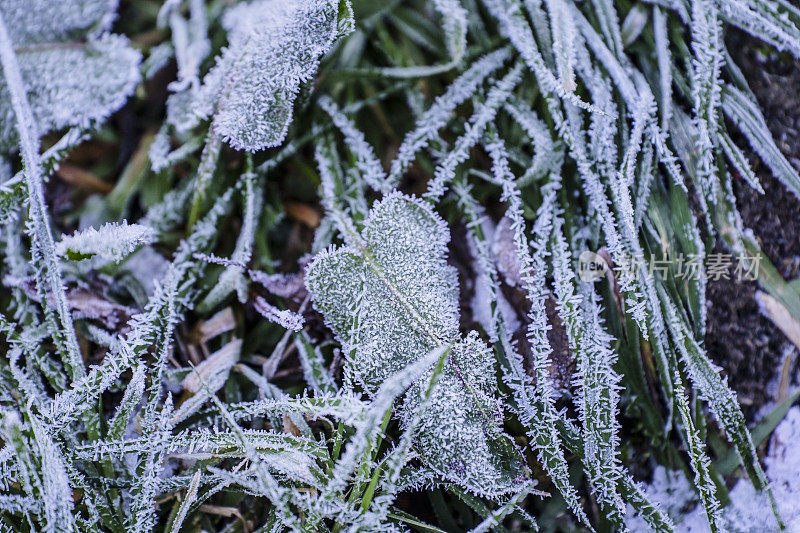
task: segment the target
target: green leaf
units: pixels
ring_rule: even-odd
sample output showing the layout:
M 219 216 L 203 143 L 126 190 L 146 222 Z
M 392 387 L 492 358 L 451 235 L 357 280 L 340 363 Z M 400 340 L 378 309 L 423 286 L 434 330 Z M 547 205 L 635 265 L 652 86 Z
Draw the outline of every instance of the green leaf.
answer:
M 444 477 L 478 494 L 500 494 L 514 489 L 515 484 L 525 478 L 525 468 L 511 442 L 502 432 L 498 420 L 501 415 L 495 403 L 496 384 L 493 356 L 474 331 L 465 339 L 461 339 L 458 330 L 458 292 L 455 270 L 447 264 L 446 257 L 449 232 L 441 219 L 423 202 L 394 192 L 372 208 L 360 235 L 350 235 L 350 245 L 318 254 L 307 270 L 307 284 L 315 306 L 325 317 L 350 357 L 345 369 L 347 382 L 362 384 L 370 394 L 387 378 L 436 348 L 455 343 L 438 385 L 432 393 L 430 405 L 421 421 L 416 441 L 424 461 Z M 406 422 L 423 395 L 418 383 L 408 393 L 401 413 Z

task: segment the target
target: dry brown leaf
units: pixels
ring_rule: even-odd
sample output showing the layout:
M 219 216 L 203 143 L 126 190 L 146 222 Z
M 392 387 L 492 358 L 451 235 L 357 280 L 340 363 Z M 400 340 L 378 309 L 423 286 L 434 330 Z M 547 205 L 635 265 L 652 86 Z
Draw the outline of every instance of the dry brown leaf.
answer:
M 183 380 L 182 385 L 185 390 L 192 393 L 197 393 L 202 387 L 202 383 L 217 382 L 218 379 L 224 382 L 223 375 L 227 376 L 231 369 L 239 359 L 242 343 L 241 339 L 235 339 L 212 354 L 199 365 L 195 368 L 196 372 L 192 372 Z
M 109 193 L 113 188 L 112 184 L 101 180 L 92 173 L 73 165 L 66 163 L 62 163 L 56 172 L 57 176 L 66 182 L 76 187 L 90 190 L 102 193 Z
M 292 218 L 301 222 L 313 229 L 318 227 L 321 221 L 321 217 L 318 211 L 309 205 L 295 202 L 289 202 L 284 205 L 286 213 Z
M 196 337 L 200 343 L 205 343 L 218 336 L 235 328 L 235 321 L 232 309 L 228 307 L 213 315 L 212 317 L 199 323 L 196 329 Z

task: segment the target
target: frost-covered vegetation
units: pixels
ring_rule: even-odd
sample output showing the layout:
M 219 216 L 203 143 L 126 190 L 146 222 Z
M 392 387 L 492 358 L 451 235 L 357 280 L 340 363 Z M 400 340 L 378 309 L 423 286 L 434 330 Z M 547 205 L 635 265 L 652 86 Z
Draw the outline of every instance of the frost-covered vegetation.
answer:
M 791 194 L 800 195 L 800 177 L 778 148 L 744 76 L 726 48 L 725 35 L 735 27 L 762 40 L 766 49 L 800 59 L 800 10 L 788 0 L 437 0 L 431 1 L 313 0 L 0 0 L 0 247 L 3 289 L 0 300 L 0 528 L 10 531 L 575 531 L 779 529 L 798 526 L 790 477 L 773 493 L 756 451 L 798 396 L 777 407 L 751 435 L 734 393 L 705 353 L 706 259 L 718 239 L 788 314 L 800 319 L 800 296 L 782 278 L 738 215 L 732 179 L 762 190 L 747 153 L 754 153 Z M 589 250 L 610 269 L 593 283 L 578 276 L 579 257 Z M 675 258 L 696 257 L 694 277 L 681 272 Z

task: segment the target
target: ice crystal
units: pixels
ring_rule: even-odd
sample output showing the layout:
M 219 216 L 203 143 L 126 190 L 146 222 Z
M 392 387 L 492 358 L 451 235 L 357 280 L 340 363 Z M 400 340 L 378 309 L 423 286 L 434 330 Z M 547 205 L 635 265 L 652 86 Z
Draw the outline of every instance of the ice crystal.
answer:
M 97 229 L 89 228 L 64 237 L 56 244 L 56 254 L 74 260 L 84 259 L 96 256 L 117 262 L 119 262 L 141 245 L 151 244 L 155 239 L 155 233 L 153 229 L 139 224 L 129 224 L 123 220 L 122 224 L 108 223 Z
M 123 36 L 103 34 L 113 20 L 117 2 L 113 0 L 73 0 L 62 2 L 3 0 L 0 7 L 16 53 L 19 57 L 22 76 L 39 133 L 75 125 L 87 126 L 104 119 L 124 103 L 139 79 L 138 66 L 141 56 Z M 17 141 L 9 93 L 4 78 L 0 84 L 0 147 L 7 148 Z
M 477 493 L 496 494 L 509 491 L 524 473 L 511 443 L 498 426 L 499 413 L 494 398 L 496 386 L 490 350 L 474 332 L 462 340 L 458 331 L 458 295 L 455 270 L 445 262 L 449 232 L 443 221 L 421 201 L 394 193 L 373 207 L 362 232 L 351 245 L 320 253 L 308 267 L 307 282 L 315 307 L 322 312 L 350 356 L 346 368 L 352 379 L 374 394 L 383 381 L 437 346 L 453 344 L 443 375 L 420 425 L 416 440 L 426 462 L 443 476 Z M 421 394 L 419 383 L 406 396 L 404 410 L 406 423 Z
M 351 16 L 347 2 L 344 14 L 339 12 L 340 3 L 332 0 L 304 0 L 296 2 L 280 0 L 255 0 L 251 2 L 237 5 L 226 13 L 223 23 L 228 32 L 228 45 L 217 59 L 215 67 L 204 78 L 197 110 L 204 116 L 213 115 L 212 128 L 234 148 L 255 151 L 280 144 L 286 135 L 291 120 L 293 104 L 302 84 L 310 80 L 316 71 L 320 57 L 330 49 L 335 39 L 349 28 Z
M 0 530 L 160 532 L 229 529 L 368 532 L 531 529 L 743 531 L 798 528 L 796 452 L 800 422 L 794 396 L 767 418 L 775 431 L 761 466 L 757 447 L 764 421 L 751 436 L 737 399 L 702 347 L 706 328 L 706 273 L 702 265 L 709 243 L 721 242 L 749 263 L 758 257 L 761 289 L 791 316 L 800 313 L 800 301 L 762 251 L 736 209 L 735 178 L 763 192 L 749 148 L 790 192 L 800 196 L 797 164 L 782 153 L 724 35 L 733 25 L 800 59 L 800 10 L 788 0 L 648 0 L 650 5 L 608 0 L 445 0 L 357 4 L 357 21 L 347 0 L 165 0 L 157 12 L 149 2 L 129 4 L 117 29 L 137 32 L 129 38 L 111 33 L 119 0 L 0 0 L 0 275 L 5 291 L 0 304 Z M 584 251 L 596 252 L 608 268 L 604 277 L 586 282 L 574 267 Z M 400 495 L 431 500 L 435 525 L 398 509 Z M 650 457 L 655 472 L 649 486 L 638 485 L 628 468 L 637 453 Z M 681 277 L 673 259 L 697 256 L 697 276 Z M 747 477 L 728 492 L 723 484 L 739 460 Z M 97 128 L 135 92 L 137 100 L 113 123 Z M 534 475 L 559 499 L 539 504 Z M 54 227 L 80 229 L 54 240 Z M 99 195 L 62 194 L 92 188 Z M 459 309 L 462 288 L 470 309 Z

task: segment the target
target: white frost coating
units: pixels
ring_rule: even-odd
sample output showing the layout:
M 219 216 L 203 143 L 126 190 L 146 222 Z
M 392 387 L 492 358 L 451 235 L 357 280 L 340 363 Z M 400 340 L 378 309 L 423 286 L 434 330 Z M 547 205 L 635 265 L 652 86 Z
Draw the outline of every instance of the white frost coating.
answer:
M 667 30 L 667 17 L 658 6 L 654 6 L 653 11 L 653 24 L 654 36 L 659 73 L 659 88 L 661 99 L 661 128 L 664 132 L 668 132 L 668 127 L 671 117 L 672 95 L 672 83 L 671 60 Z
M 458 331 L 458 289 L 455 270 L 446 261 L 449 232 L 444 222 L 425 202 L 393 193 L 373 206 L 360 235 L 353 235 L 351 245 L 319 253 L 308 268 L 306 280 L 315 307 L 322 313 L 350 356 L 345 370 L 353 382 L 362 384 L 373 396 L 381 383 L 438 347 L 453 345 L 439 382 L 431 394 L 430 403 L 418 427 L 415 442 L 424 461 L 445 478 L 479 494 L 494 495 L 511 491 L 526 474 L 512 445 L 499 426 L 493 358 L 489 349 L 474 331 L 463 340 Z M 423 394 L 426 380 L 420 380 L 406 395 L 401 415 L 407 424 Z
M 68 459 L 63 454 L 37 416 L 29 411 L 28 415 L 42 463 L 42 502 L 44 506 L 46 522 L 44 532 L 58 532 L 69 533 L 75 530 L 75 519 L 73 507 L 72 489 L 65 464 Z
M 611 346 L 613 339 L 604 328 L 595 293 L 582 286 L 576 291 L 574 280 L 578 277 L 572 272 L 570 251 L 563 235 L 562 220 L 556 216 L 554 224 L 554 286 L 559 314 L 566 327 L 571 348 L 576 355 L 578 366 L 575 384 L 580 387 L 578 398 L 579 415 L 583 426 L 584 454 L 584 463 L 589 473 L 590 482 L 601 508 L 612 521 L 618 524 L 624 515 L 624 504 L 618 492 L 619 480 L 625 475 L 619 456 L 619 433 L 620 425 L 618 420 L 619 386 L 620 376 L 613 370 L 618 356 Z
M 255 299 L 254 305 L 255 309 L 264 317 L 273 322 L 274 322 L 291 331 L 299 331 L 303 328 L 304 320 L 302 316 L 287 310 L 281 310 L 273 306 L 260 296 Z
M 722 42 L 722 29 L 717 6 L 713 0 L 698 0 L 691 3 L 692 49 L 694 53 L 692 77 L 692 95 L 694 106 L 693 120 L 698 132 L 696 146 L 699 154 L 696 170 L 703 193 L 711 203 L 715 203 L 719 188 L 719 181 L 717 177 L 717 166 L 714 160 L 714 144 L 713 139 L 718 127 L 718 111 L 721 95 L 720 71 L 724 63 L 724 57 L 721 52 Z
M 116 35 L 99 35 L 97 31 L 106 29 L 113 19 L 117 2 L 113 0 L 73 0 L 53 3 L 48 0 L 0 0 L 0 7 L 17 54 L 30 105 L 41 133 L 74 125 L 87 126 L 93 122 L 102 120 L 122 106 L 140 78 L 138 66 L 142 55 L 130 46 L 127 38 Z M 0 82 L 0 148 L 9 148 L 18 142 L 8 88 L 3 78 Z
M 330 116 L 332 121 L 345 137 L 346 144 L 351 153 L 356 157 L 356 166 L 360 172 L 363 179 L 373 190 L 387 194 L 391 189 L 379 160 L 375 154 L 373 147 L 366 141 L 362 132 L 358 130 L 353 122 L 344 114 L 330 97 L 324 95 L 320 100 L 319 104 Z
M 418 119 L 414 129 L 406 135 L 398 151 L 397 157 L 392 163 L 388 179 L 390 189 L 396 187 L 403 174 L 410 165 L 418 151 L 426 147 L 451 118 L 456 107 L 470 98 L 487 77 L 501 66 L 509 57 L 509 50 L 501 49 L 483 56 L 473 63 L 471 67 L 462 74 L 452 83 L 448 87 Z
M 189 0 L 190 16 L 189 21 L 182 17 L 179 8 L 181 3 L 171 2 L 166 2 L 159 14 L 159 19 L 168 17 L 170 27 L 172 31 L 172 37 L 178 69 L 178 80 L 170 83 L 169 88 L 177 93 L 190 87 L 194 89 L 198 87 L 200 82 L 199 77 L 200 65 L 210 52 L 211 44 L 208 35 L 208 24 L 204 0 Z
M 195 110 L 202 116 L 213 115 L 212 128 L 234 148 L 253 152 L 280 144 L 284 138 L 291 120 L 293 103 L 303 83 L 309 81 L 317 70 L 319 58 L 330 49 L 335 39 L 342 33 L 346 33 L 352 24 L 349 19 L 340 24 L 338 13 L 339 2 L 332 0 L 258 0 L 230 8 L 223 19 L 223 25 L 227 29 L 229 45 L 223 51 L 212 70 L 206 75 Z
M 800 531 L 800 448 L 796 445 L 800 440 L 800 407 L 796 406 L 789 410 L 785 418 L 774 431 L 769 452 L 764 461 L 768 478 L 786 526 L 785 531 Z M 654 500 L 659 501 L 666 512 L 678 521 L 675 531 L 679 533 L 707 533 L 709 529 L 702 506 L 696 504 L 698 499 L 689 480 L 679 471 L 667 471 L 661 467 L 657 467 L 647 490 Z M 769 502 L 763 494 L 756 491 L 748 480 L 742 478 L 730 492 L 731 503 L 721 510 L 721 526 L 730 533 L 770 532 L 777 531 Z M 632 533 L 642 533 L 651 531 L 639 517 L 627 519 L 627 524 Z M 687 512 L 693 505 L 697 505 L 691 512 Z
M 553 48 L 560 81 L 563 88 L 567 91 L 574 91 L 576 87 L 575 78 L 573 67 L 575 59 L 575 51 L 574 47 L 577 36 L 577 29 L 569 11 L 566 7 L 563 0 L 545 0 L 550 16 L 551 29 L 553 38 Z
M 119 262 L 141 245 L 150 244 L 155 240 L 155 231 L 150 227 L 138 224 L 129 224 L 124 219 L 122 223 L 106 223 L 98 229 L 90 228 L 77 232 L 71 236 L 64 236 L 56 245 L 56 253 L 60 256 L 72 259 L 84 259 L 95 256 L 101 257 L 115 262 Z
M 115 17 L 118 0 L 0 0 L 0 9 L 8 26 L 11 39 L 18 44 L 35 44 L 72 40 L 88 33 L 95 33 L 108 30 Z

